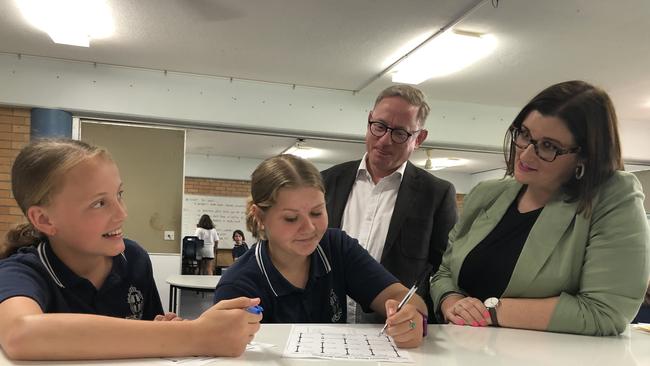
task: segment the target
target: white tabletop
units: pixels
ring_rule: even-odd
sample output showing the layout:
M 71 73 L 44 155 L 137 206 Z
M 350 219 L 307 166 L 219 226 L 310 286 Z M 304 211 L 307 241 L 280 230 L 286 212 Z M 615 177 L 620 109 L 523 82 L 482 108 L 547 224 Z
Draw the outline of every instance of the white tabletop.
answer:
M 185 288 L 202 289 L 212 289 L 214 290 L 221 277 L 217 275 L 212 276 L 202 275 L 170 275 L 166 280 L 167 283 L 173 286 L 181 287 Z
M 487 328 L 447 325 L 430 325 L 428 337 L 420 348 L 409 351 L 415 363 L 410 365 L 497 365 L 501 366 L 518 365 L 603 365 L 612 366 L 650 365 L 650 334 L 634 329 L 629 329 L 622 335 L 615 337 L 593 337 L 500 328 Z M 253 363 L 265 365 L 300 365 L 313 362 L 325 362 L 329 365 L 348 365 L 356 363 L 362 365 L 382 364 L 387 366 L 391 363 L 383 363 L 318 360 L 287 359 L 281 357 L 291 324 L 264 324 L 254 341 L 272 344 L 276 346 L 255 352 L 248 351 L 238 358 L 220 358 L 209 364 L 220 365 L 249 365 Z M 26 362 L 14 363 L 10 361 L 0 351 L 0 366 L 9 365 L 158 365 L 171 364 L 158 359 L 107 361 L 57 362 Z

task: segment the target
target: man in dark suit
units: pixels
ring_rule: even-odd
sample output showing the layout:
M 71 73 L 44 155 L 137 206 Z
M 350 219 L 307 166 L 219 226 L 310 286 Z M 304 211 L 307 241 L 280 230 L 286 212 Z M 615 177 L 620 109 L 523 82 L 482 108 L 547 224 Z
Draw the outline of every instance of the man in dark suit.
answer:
M 326 202 L 329 219 L 329 227 L 342 228 L 351 236 L 357 238 L 370 254 L 405 285 L 410 288 L 420 275 L 430 266 L 432 274 L 437 270 L 447 246 L 448 233 L 457 220 L 455 190 L 452 184 L 436 177 L 407 161 L 412 153 L 427 137 L 427 130 L 423 128 L 429 109 L 421 90 L 405 85 L 397 85 L 388 88 L 379 95 L 369 116 L 366 137 L 366 153 L 362 159 L 336 165 L 322 172 L 326 190 Z M 349 299 L 348 322 L 376 322 L 378 318 L 361 314 L 361 310 Z M 419 288 L 418 293 L 427 303 L 429 313 L 433 315 L 428 279 Z

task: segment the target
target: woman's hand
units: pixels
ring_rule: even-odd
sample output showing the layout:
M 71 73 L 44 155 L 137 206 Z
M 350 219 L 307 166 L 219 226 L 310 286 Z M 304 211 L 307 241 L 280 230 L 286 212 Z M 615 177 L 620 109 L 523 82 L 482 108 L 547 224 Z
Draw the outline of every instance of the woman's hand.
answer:
M 396 311 L 399 302 L 390 298 L 385 304 L 387 317 L 386 322 L 387 326 L 386 330 L 386 334 L 390 335 L 394 340 L 396 345 L 401 348 L 411 348 L 418 347 L 423 341 L 423 316 L 418 312 L 416 307 L 410 304 L 406 304 L 398 311 Z
M 207 355 L 215 355 L 238 356 L 243 353 L 247 345 L 254 337 L 255 333 L 259 330 L 262 314 L 254 314 L 246 311 L 246 308 L 260 304 L 260 298 L 252 299 L 244 297 L 240 297 L 235 299 L 220 301 L 207 310 L 196 320 L 198 331 L 194 339 L 199 343 L 200 351 L 196 354 Z
M 487 309 L 479 299 L 471 297 L 466 297 L 460 294 L 453 294 L 446 297 L 441 304 L 441 310 L 444 316 L 447 321 L 457 325 L 486 326 L 491 324 L 491 319 Z

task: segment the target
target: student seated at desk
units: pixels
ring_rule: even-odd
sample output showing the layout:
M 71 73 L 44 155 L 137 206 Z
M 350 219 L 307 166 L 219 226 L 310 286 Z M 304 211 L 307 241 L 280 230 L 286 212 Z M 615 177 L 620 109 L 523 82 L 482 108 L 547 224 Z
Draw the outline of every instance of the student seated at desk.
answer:
M 602 90 L 582 81 L 568 81 L 548 87 L 532 99 L 516 117 L 507 134 L 507 178 L 480 183 L 466 198 L 462 217 L 449 235 L 449 244 L 440 267 L 431 282 L 431 294 L 439 316 L 450 323 L 461 325 L 489 325 L 592 335 L 616 335 L 624 331 L 643 300 L 648 278 L 648 259 L 649 231 L 643 207 L 643 195 L 639 181 L 632 174 L 624 172 L 615 111 L 609 96 Z
M 395 311 L 399 302 L 409 290 L 370 256 L 354 239 L 337 229 L 327 229 L 328 221 L 324 196 L 324 188 L 319 171 L 310 162 L 291 155 L 281 155 L 264 160 L 252 174 L 251 193 L 247 208 L 247 227 L 260 241 L 234 263 L 221 279 L 215 290 L 215 301 L 245 296 L 259 297 L 264 308 L 264 322 L 275 323 L 346 323 L 346 295 L 350 295 L 366 309 L 387 315 L 388 332 L 399 347 L 415 347 L 421 345 L 427 308 L 422 299 L 416 295 L 399 312 Z
M 0 345 L 9 358 L 38 360 L 123 358 L 202 355 L 217 356 L 235 356 L 241 354 L 259 328 L 260 315 L 251 314 L 243 309 L 258 304 L 260 299 L 241 298 L 217 303 L 194 321 L 149 321 L 178 319 L 173 313 L 164 314 L 152 273 L 151 262 L 146 252 L 134 242 L 123 238 L 122 226 L 127 215 L 123 197 L 123 187 L 118 169 L 107 151 L 79 141 L 58 139 L 38 141 L 27 146 L 18 154 L 12 169 L 12 193 L 30 223 L 20 225 L 8 233 L 7 242 L 0 245 L 0 302 Z

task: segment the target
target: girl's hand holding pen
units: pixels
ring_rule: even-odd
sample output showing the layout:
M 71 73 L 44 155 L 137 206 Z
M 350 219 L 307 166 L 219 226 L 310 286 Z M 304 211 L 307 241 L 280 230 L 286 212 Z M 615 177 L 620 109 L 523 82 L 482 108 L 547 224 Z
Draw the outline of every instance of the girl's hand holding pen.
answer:
M 387 318 L 386 321 L 387 327 L 385 333 L 393 338 L 397 346 L 401 348 L 414 348 L 420 346 L 423 340 L 423 318 L 414 305 L 408 304 L 404 304 L 401 309 L 397 311 L 398 305 L 398 301 L 390 299 L 385 302 Z
M 195 343 L 200 347 L 200 351 L 194 354 L 209 355 L 217 355 L 238 356 L 243 353 L 248 343 L 252 340 L 259 329 L 262 316 L 259 298 L 254 299 L 241 297 L 233 299 L 220 301 L 207 310 L 197 319 L 193 322 L 197 323 L 197 333 L 193 340 L 188 340 L 188 343 Z M 214 337 L 215 334 L 225 335 L 220 337 Z

